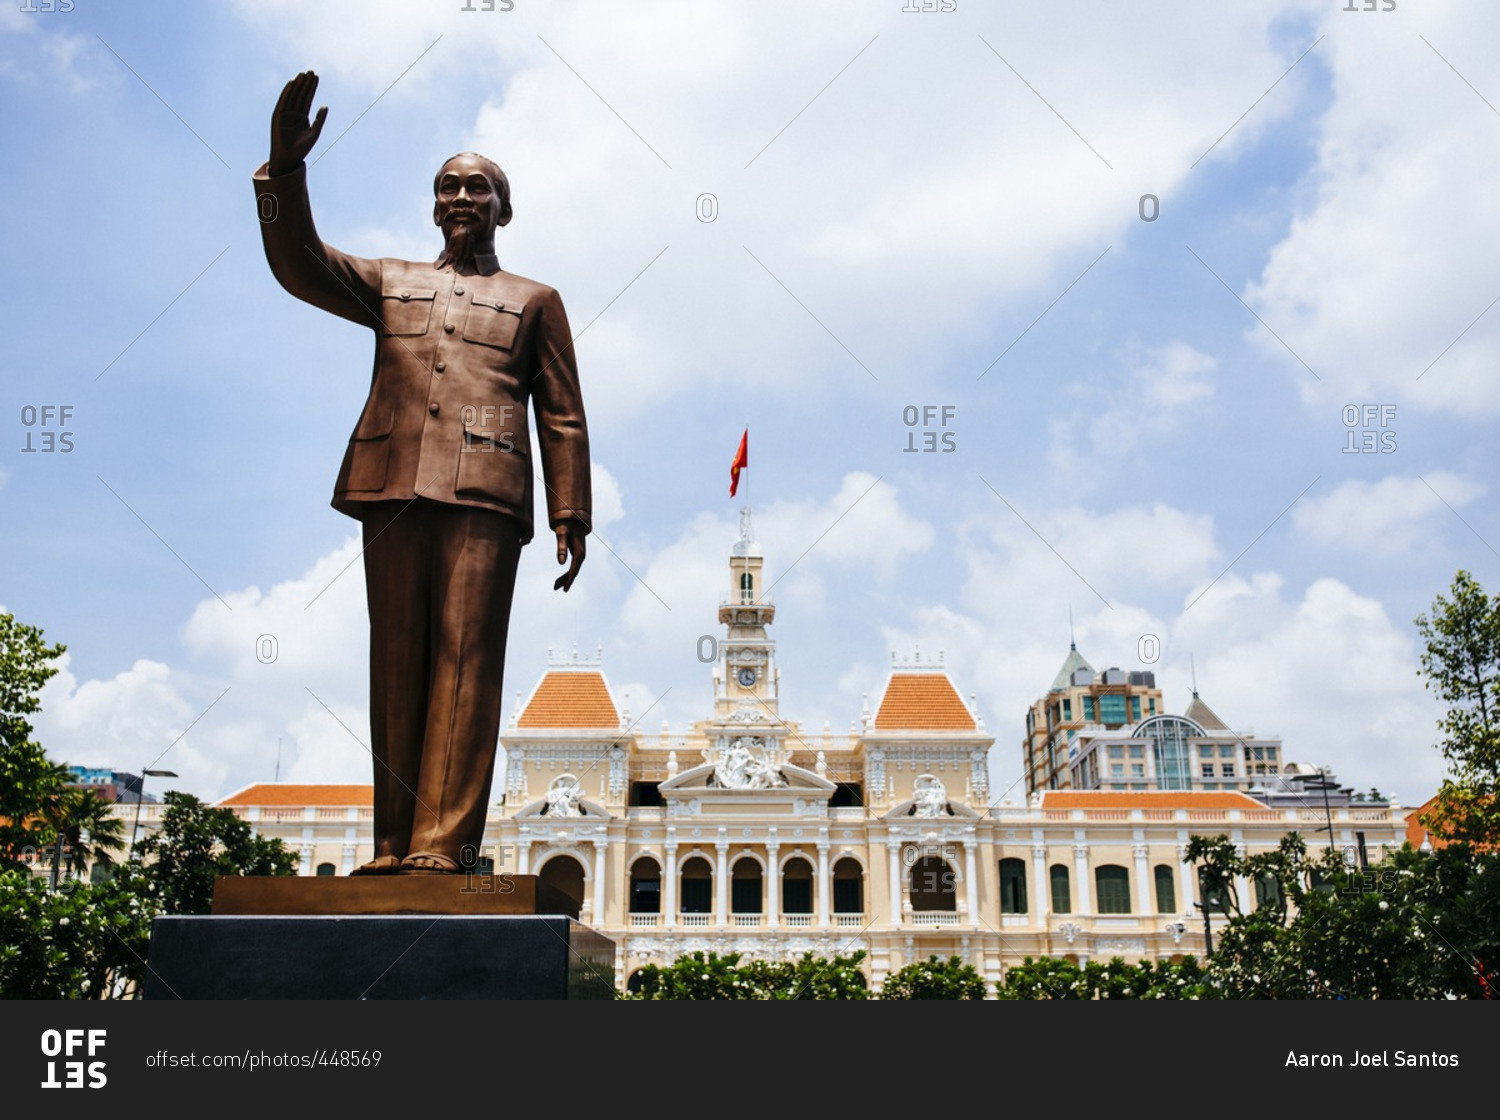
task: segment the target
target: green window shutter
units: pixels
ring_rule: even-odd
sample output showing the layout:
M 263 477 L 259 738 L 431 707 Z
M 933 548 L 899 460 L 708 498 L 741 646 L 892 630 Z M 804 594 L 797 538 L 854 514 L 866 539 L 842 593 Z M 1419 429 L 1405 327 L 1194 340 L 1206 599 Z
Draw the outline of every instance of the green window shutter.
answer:
M 1155 887 L 1158 913 L 1163 914 L 1175 914 L 1177 909 L 1175 897 L 1175 879 L 1172 868 L 1168 865 L 1157 865 L 1154 870 Z
M 1050 869 L 1051 911 L 1058 914 L 1071 914 L 1071 898 L 1068 866 L 1061 864 L 1054 864 Z
M 1128 870 L 1118 865 L 1107 865 L 1096 869 L 1096 879 L 1099 914 L 1127 914 L 1131 912 Z

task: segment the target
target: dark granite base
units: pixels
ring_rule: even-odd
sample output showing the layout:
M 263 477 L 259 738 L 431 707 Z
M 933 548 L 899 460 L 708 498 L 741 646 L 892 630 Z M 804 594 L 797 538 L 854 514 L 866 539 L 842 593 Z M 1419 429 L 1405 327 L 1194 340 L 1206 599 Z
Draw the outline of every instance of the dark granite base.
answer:
M 181 916 L 156 918 L 151 936 L 145 999 L 614 999 L 614 943 L 590 928 L 563 916 L 398 916 Z

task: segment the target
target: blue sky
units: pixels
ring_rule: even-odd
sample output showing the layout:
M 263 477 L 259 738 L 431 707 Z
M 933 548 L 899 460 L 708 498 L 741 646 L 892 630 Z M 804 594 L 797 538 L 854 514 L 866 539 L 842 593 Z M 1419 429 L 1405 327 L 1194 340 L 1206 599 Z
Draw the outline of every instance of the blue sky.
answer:
M 1191 657 L 1203 696 L 1234 726 L 1283 735 L 1288 757 L 1333 765 L 1344 780 L 1420 801 L 1442 777 L 1412 620 L 1462 567 L 1500 588 L 1500 522 L 1490 481 L 1500 345 L 1499 77 L 1490 51 L 1500 16 L 1472 0 L 1346 13 L 1333 3 L 1034 3 L 927 13 L 887 4 L 515 4 L 508 13 L 432 4 L 247 2 L 75 4 L 69 12 L 0 13 L 5 257 L 16 279 L 3 313 L 8 355 L 0 423 L 0 604 L 70 648 L 37 727 L 54 756 L 98 765 L 171 767 L 206 797 L 271 777 L 280 738 L 283 779 L 360 781 L 368 777 L 363 588 L 353 523 L 328 507 L 334 476 L 369 381 L 370 337 L 287 296 L 265 267 L 251 187 L 281 83 L 311 67 L 330 115 L 309 176 L 323 237 L 359 255 L 432 259 L 431 174 L 450 153 L 476 148 L 507 168 L 517 215 L 497 241 L 502 266 L 558 288 L 573 320 L 595 461 L 596 536 L 575 590 L 554 595 L 548 549 L 527 550 L 510 634 L 507 693 L 531 690 L 553 650 L 603 645 L 605 673 L 647 728 L 681 731 L 711 708 L 697 637 L 712 632 L 740 503 L 727 499 L 727 465 L 745 424 L 752 430 L 747 490 L 775 588 L 784 716 L 843 732 L 882 685 L 892 651 L 939 651 L 993 734 L 996 790 L 1018 779 L 1023 712 L 1064 659 L 1071 610 L 1080 648 L 1096 667 L 1154 668 L 1173 711 L 1188 702 Z M 908 453 L 907 408 L 947 407 L 953 452 Z M 263 634 L 276 637 L 275 662 L 255 657 Z M 72 451 L 25 452 L 62 436 Z

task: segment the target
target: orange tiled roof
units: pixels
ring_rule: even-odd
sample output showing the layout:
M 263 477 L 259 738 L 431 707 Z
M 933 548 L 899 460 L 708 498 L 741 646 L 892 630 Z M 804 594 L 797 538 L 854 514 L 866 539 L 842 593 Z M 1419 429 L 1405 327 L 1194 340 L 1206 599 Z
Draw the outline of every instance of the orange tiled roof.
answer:
M 568 671 L 548 670 L 518 719 L 517 726 L 523 728 L 617 728 L 621 720 L 601 671 Z
M 258 806 L 265 807 L 308 806 L 373 806 L 373 785 L 261 783 L 246 787 L 217 803 L 221 806 Z
M 976 730 L 976 723 L 946 673 L 892 673 L 873 724 L 877 730 Z
M 1164 809 L 1266 809 L 1264 804 L 1245 794 L 1229 791 L 1207 792 L 1162 791 L 1123 792 L 1107 791 L 1045 791 L 1043 801 L 1044 808 L 1053 809 L 1157 808 Z

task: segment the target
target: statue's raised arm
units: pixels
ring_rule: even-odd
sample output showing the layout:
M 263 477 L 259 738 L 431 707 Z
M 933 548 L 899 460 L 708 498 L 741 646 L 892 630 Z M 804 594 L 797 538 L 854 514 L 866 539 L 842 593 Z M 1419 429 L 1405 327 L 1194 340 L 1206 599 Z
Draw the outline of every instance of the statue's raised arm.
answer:
M 310 70 L 297 75 L 285 84 L 272 116 L 268 173 L 274 176 L 286 174 L 297 169 L 318 140 L 327 115 L 327 106 L 321 107 L 313 121 L 309 122 L 309 114 L 319 82 L 316 73 Z

